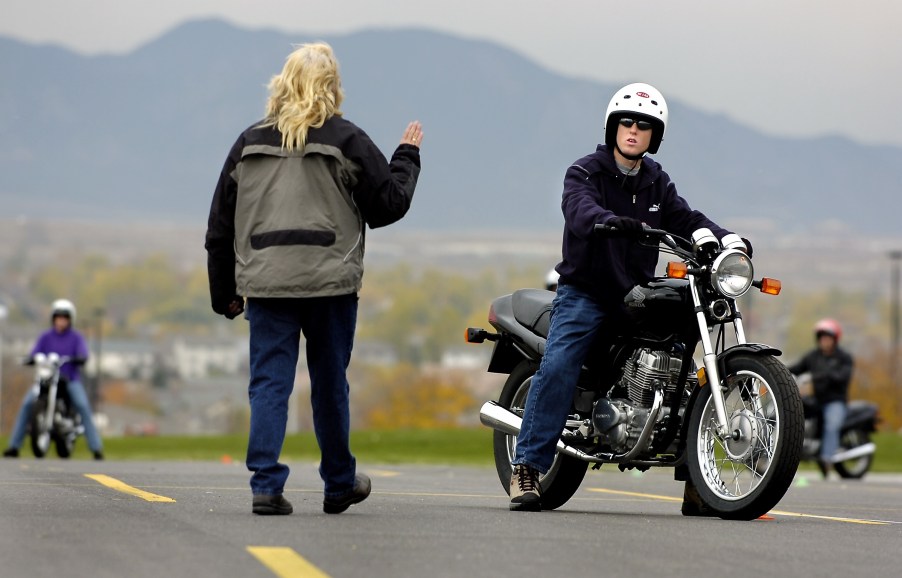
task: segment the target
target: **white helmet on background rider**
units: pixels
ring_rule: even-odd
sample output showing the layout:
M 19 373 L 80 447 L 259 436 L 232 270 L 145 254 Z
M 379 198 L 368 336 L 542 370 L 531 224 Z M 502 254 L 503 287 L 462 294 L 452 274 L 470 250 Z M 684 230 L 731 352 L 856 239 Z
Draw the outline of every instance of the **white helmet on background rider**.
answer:
M 668 120 L 668 109 L 664 96 L 656 89 L 647 83 L 634 83 L 625 86 L 617 91 L 611 99 L 607 108 L 605 119 L 605 142 L 609 149 L 616 148 L 617 125 L 620 119 L 628 117 L 638 120 L 646 120 L 652 123 L 652 135 L 649 146 L 646 152 L 652 154 L 656 153 L 663 138 Z
M 76 307 L 71 301 L 64 299 L 57 299 L 52 303 L 51 310 L 51 323 L 55 317 L 60 316 L 67 317 L 72 325 L 74 325 L 76 317 Z

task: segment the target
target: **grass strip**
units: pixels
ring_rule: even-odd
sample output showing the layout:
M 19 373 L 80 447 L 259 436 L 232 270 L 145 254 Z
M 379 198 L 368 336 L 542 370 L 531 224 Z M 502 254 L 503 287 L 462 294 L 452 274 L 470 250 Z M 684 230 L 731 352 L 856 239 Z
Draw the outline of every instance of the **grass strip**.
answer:
M 402 463 L 431 464 L 493 465 L 492 432 L 486 428 L 471 429 L 445 429 L 354 431 L 351 435 L 351 449 L 362 463 L 398 464 Z M 114 460 L 189 461 L 244 461 L 247 444 L 247 434 L 209 436 L 110 437 L 104 440 L 106 458 Z M 880 432 L 873 437 L 878 449 L 871 472 L 902 472 L 902 434 Z M 319 449 L 312 431 L 287 436 L 282 457 L 287 460 L 319 460 Z M 78 440 L 73 459 L 91 459 L 84 440 Z M 801 470 L 816 470 L 812 462 L 802 462 Z M 30 448 L 27 441 L 21 452 L 23 457 L 30 457 Z M 51 448 L 50 457 L 56 456 Z M 7 440 L 2 438 L 4 448 Z

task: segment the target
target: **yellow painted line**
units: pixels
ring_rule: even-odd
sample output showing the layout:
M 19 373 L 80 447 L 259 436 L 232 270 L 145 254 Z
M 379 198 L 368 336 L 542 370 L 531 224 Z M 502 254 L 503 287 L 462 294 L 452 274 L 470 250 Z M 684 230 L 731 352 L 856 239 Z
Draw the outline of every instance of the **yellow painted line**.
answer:
M 141 490 L 128 485 L 114 478 L 100 474 L 83 474 L 88 478 L 93 480 L 105 486 L 120 492 L 138 497 L 150 502 L 155 502 L 176 503 L 174 499 Z
M 768 513 L 774 515 L 817 519 L 866 525 L 891 525 L 897 522 L 858 519 L 791 512 L 773 510 Z M 643 498 L 662 501 L 677 502 L 682 502 L 682 498 L 652 494 L 596 488 L 587 488 L 588 491 L 592 492 Z
M 897 522 L 875 520 L 871 520 L 837 517 L 790 512 L 774 510 L 768 513 L 775 515 L 778 515 L 792 517 L 811 518 L 832 521 L 865 525 L 891 525 L 899 523 Z
M 587 488 L 587 490 L 591 492 L 602 493 L 635 497 L 664 501 L 682 502 L 682 498 L 652 494 L 623 491 L 598 488 Z
M 400 472 L 389 470 L 380 470 L 367 470 L 367 473 L 374 477 L 378 477 L 387 478 L 399 476 Z
M 255 557 L 278 577 L 283 578 L 329 578 L 328 575 L 299 555 L 293 549 L 286 547 L 274 547 L 250 546 L 246 550 Z

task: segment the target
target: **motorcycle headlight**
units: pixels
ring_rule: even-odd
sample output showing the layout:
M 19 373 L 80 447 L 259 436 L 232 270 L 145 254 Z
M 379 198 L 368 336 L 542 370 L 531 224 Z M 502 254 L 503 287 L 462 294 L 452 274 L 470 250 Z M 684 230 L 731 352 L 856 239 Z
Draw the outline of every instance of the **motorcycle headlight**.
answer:
M 728 298 L 738 298 L 747 292 L 751 286 L 754 276 L 754 270 L 750 259 L 744 252 L 737 249 L 730 249 L 721 253 L 715 260 L 711 269 L 711 283 L 715 290 Z

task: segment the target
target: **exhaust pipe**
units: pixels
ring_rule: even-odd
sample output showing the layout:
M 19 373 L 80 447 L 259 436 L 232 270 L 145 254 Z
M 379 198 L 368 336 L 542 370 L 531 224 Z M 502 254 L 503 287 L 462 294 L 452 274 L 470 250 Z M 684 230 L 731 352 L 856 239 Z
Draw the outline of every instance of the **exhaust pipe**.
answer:
M 871 442 L 833 455 L 830 462 L 835 463 L 858 458 L 875 453 L 876 449 L 876 445 Z
M 481 423 L 493 429 L 509 435 L 518 436 L 522 426 L 522 418 L 497 404 L 495 401 L 489 401 L 484 404 L 480 410 L 480 419 Z M 589 455 L 582 451 L 567 445 L 560 440 L 557 441 L 557 452 L 588 462 L 594 462 L 599 459 Z

